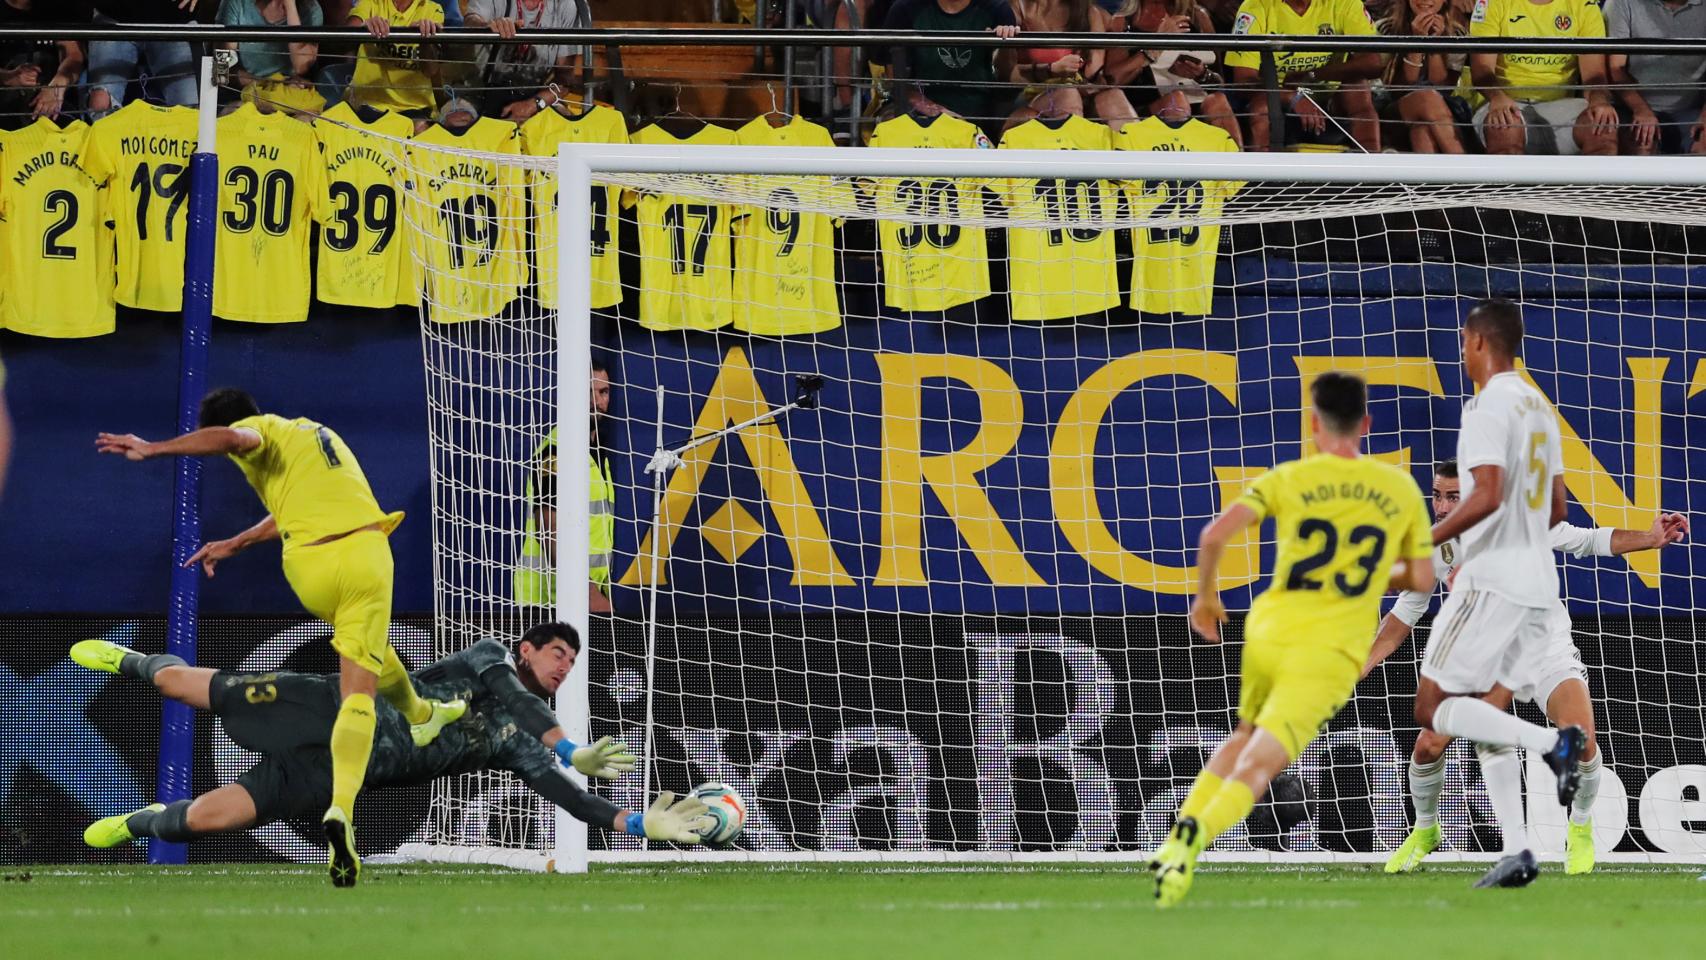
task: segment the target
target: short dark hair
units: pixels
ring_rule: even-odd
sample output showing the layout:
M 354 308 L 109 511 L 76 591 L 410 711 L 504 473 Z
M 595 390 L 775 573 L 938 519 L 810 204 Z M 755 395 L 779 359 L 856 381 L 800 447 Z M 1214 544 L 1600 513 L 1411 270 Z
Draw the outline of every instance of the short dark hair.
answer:
M 1354 434 L 1367 412 L 1367 390 L 1365 381 L 1358 375 L 1337 371 L 1329 371 L 1318 376 L 1311 385 L 1311 401 L 1323 423 L 1330 431 L 1341 434 Z
M 1464 321 L 1464 328 L 1486 337 L 1502 355 L 1514 359 L 1521 356 L 1524 328 L 1519 305 L 1509 300 L 1501 299 L 1482 300 L 1469 312 Z
M 594 373 L 604 373 L 608 374 L 610 369 L 608 363 L 603 358 L 596 354 L 591 356 L 590 365 L 590 370 Z
M 257 415 L 261 412 L 254 398 L 248 392 L 232 387 L 223 387 L 209 391 L 200 401 L 198 419 L 199 427 L 227 427 L 239 420 Z
M 1433 473 L 1436 478 L 1455 479 L 1459 477 L 1458 460 L 1454 457 L 1447 457 L 1436 462 L 1433 469 Z
M 542 649 L 551 643 L 560 640 L 578 654 L 582 647 L 580 637 L 575 628 L 567 623 L 553 621 L 536 625 L 525 631 L 517 643 L 518 651 L 521 644 L 526 644 L 538 649 Z

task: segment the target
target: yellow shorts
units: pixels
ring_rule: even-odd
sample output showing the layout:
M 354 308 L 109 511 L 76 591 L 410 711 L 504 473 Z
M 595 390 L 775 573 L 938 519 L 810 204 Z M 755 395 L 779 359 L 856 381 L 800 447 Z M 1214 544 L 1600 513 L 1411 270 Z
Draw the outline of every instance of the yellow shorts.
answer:
M 1332 646 L 1273 643 L 1252 637 L 1244 647 L 1238 717 L 1244 721 L 1268 731 L 1280 741 L 1294 761 L 1350 698 L 1360 676 L 1362 662 L 1345 649 Z
M 283 552 L 283 574 L 307 611 L 333 626 L 332 646 L 338 653 L 377 675 L 383 673 L 392 606 L 394 567 L 387 535 L 377 530 L 363 530 L 325 544 L 294 546 Z

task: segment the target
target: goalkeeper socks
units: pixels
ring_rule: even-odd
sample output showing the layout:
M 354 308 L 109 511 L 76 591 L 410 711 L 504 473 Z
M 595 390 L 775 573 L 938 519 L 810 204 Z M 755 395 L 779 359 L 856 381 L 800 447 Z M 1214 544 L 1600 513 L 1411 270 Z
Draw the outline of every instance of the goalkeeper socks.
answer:
M 1415 828 L 1422 829 L 1438 825 L 1438 806 L 1443 784 L 1445 761 L 1443 756 L 1430 764 L 1419 764 L 1413 759 L 1409 762 L 1408 779 L 1411 796 L 1415 810 Z
M 1577 766 L 1580 776 L 1578 788 L 1569 813 L 1569 819 L 1572 824 L 1579 825 L 1587 824 L 1591 819 L 1601 780 L 1602 762 L 1600 754 L 1596 752 L 1592 760 L 1578 762 Z
M 1519 746 L 1539 752 L 1550 750 L 1557 742 L 1557 734 L 1550 729 L 1530 723 L 1477 698 L 1460 696 L 1445 699 L 1434 711 L 1433 728 L 1437 733 L 1463 738 L 1475 743 L 1514 747 Z
M 1512 747 L 1477 744 L 1476 751 L 1481 765 L 1483 778 L 1501 831 L 1503 854 L 1510 855 L 1529 847 L 1525 818 L 1521 779 L 1521 763 L 1518 752 Z
M 1215 839 L 1249 815 L 1253 809 L 1255 798 L 1249 786 L 1235 779 L 1226 779 L 1221 788 L 1205 807 L 1199 820 L 1200 834 L 1200 849 L 1206 849 Z
M 1223 786 L 1224 780 L 1205 767 L 1198 775 L 1185 799 L 1177 811 L 1177 818 L 1194 817 L 1200 819 L 1204 809 Z
M 125 824 L 133 836 L 159 839 L 170 842 L 187 842 L 195 836 L 187 824 L 187 813 L 192 800 L 180 800 L 168 805 L 163 811 L 141 810 L 126 819 Z
M 377 688 L 380 695 L 404 716 L 411 725 L 423 723 L 432 718 L 432 708 L 429 702 L 419 697 L 406 670 L 401 663 L 394 649 L 387 647 Z
M 119 666 L 120 673 L 126 676 L 152 683 L 156 674 L 166 668 L 176 666 L 187 666 L 186 661 L 176 655 L 166 654 L 147 655 L 130 652 L 121 658 Z
M 375 703 L 369 695 L 357 693 L 344 698 L 330 735 L 333 773 L 332 782 L 332 804 L 353 817 L 354 803 L 364 781 L 371 752 L 375 726 Z

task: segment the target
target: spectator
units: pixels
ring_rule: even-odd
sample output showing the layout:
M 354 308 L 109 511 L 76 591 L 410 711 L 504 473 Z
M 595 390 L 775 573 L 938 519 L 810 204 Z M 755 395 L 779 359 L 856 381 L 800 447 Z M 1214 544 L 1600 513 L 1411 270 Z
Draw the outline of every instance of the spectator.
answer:
M 27 125 L 36 117 L 57 118 L 62 111 L 75 111 L 77 104 L 66 105 L 67 96 L 81 77 L 85 63 L 82 47 L 75 41 L 38 41 L 0 40 L 0 129 L 14 129 Z M 0 26 L 36 27 L 69 22 L 88 22 L 93 14 L 87 3 L 74 0 L 0 0 Z
M 470 86 L 483 113 L 520 123 L 559 99 L 561 94 L 548 88 L 553 84 L 562 89 L 572 85 L 581 50 L 565 45 L 521 44 L 489 44 L 478 47 L 475 80 Z M 576 0 L 471 0 L 465 22 L 469 27 L 488 27 L 503 38 L 513 38 L 523 30 L 568 30 L 591 26 L 581 21 Z
M 1351 138 L 1367 153 L 1380 153 L 1379 121 L 1367 82 L 1381 74 L 1383 63 L 1378 53 L 1356 53 L 1340 59 L 1338 54 L 1294 50 L 1274 55 L 1285 109 L 1281 117 L 1284 143 L 1340 143 L 1338 117 L 1349 121 Z M 1244 0 L 1231 32 L 1249 35 L 1324 35 L 1373 36 L 1376 31 L 1360 0 Z M 1235 83 L 1252 91 L 1247 103 L 1250 128 L 1249 147 L 1257 151 L 1269 149 L 1271 124 L 1266 95 L 1259 78 L 1259 56 L 1256 52 L 1232 51 L 1225 58 Z M 1332 106 L 1334 117 L 1330 117 L 1322 103 Z
M 1630 55 L 1613 53 L 1608 58 L 1608 73 L 1621 101 L 1622 143 L 1624 152 L 1637 155 L 1695 153 L 1706 153 L 1706 139 L 1701 136 L 1706 124 L 1706 97 L 1700 84 L 1706 76 L 1706 55 Z M 1610 0 L 1603 9 L 1609 36 L 1619 38 L 1706 37 L 1706 3 L 1701 0 Z
M 1219 75 L 1209 69 L 1217 60 L 1213 51 L 1158 51 L 1128 47 L 1108 51 L 1108 65 L 1102 73 L 1109 82 L 1123 88 L 1137 112 L 1159 115 L 1159 102 L 1177 92 L 1181 97 L 1170 99 L 1168 109 L 1176 110 L 1181 103 L 1195 116 L 1226 131 L 1240 149 L 1244 149 L 1242 127 L 1225 93 L 1209 89 L 1220 81 Z M 1142 34 L 1196 32 L 1215 33 L 1215 24 L 1205 8 L 1195 0 L 1132 0 L 1121 7 L 1108 26 L 1109 31 Z
M 945 112 L 984 124 L 1006 115 L 1013 95 L 996 83 L 1013 75 L 1014 54 L 1011 48 L 947 46 L 927 47 L 895 47 L 890 56 L 890 65 L 900 89 L 896 95 L 904 109 L 930 117 Z M 1017 36 L 1019 29 L 1013 9 L 1006 0 L 896 0 L 883 23 L 883 28 L 903 30 L 977 32 L 991 31 L 1002 37 Z
M 524 492 L 530 510 L 513 584 L 514 601 L 521 606 L 555 606 L 557 505 L 557 431 L 551 430 L 535 452 L 535 468 Z M 611 396 L 611 378 L 607 365 L 596 357 L 591 365 L 589 486 L 589 611 L 596 613 L 611 611 L 608 594 L 614 545 L 615 490 L 609 458 L 604 454 L 600 431 L 601 419 L 607 414 Z
M 1093 99 L 1097 115 L 1117 128 L 1137 116 L 1122 90 L 1102 84 L 1104 49 L 1075 50 L 1054 48 L 1024 48 L 1017 51 L 1015 81 L 1028 84 L 1023 93 L 1024 104 L 1007 120 L 1010 128 L 1040 115 L 1085 115 L 1085 98 Z M 1022 32 L 1107 32 L 1110 17 L 1090 0 L 1012 0 L 1014 14 Z
M 248 42 L 225 44 L 226 49 L 234 49 L 238 52 L 239 82 L 245 88 L 261 78 L 279 78 L 300 86 L 308 84 L 317 60 L 317 44 L 310 42 Z M 221 0 L 217 16 L 219 24 L 233 27 L 298 26 L 319 27 L 325 22 L 318 0 Z
M 1469 59 L 1477 109 L 1472 118 L 1476 132 L 1490 154 L 1616 154 L 1618 116 L 1606 88 L 1606 57 L 1602 54 L 1472 54 Z M 1605 36 L 1604 20 L 1598 4 L 1590 0 L 1480 0 L 1471 19 L 1471 35 L 1493 37 L 1597 38 Z M 1576 94 L 1578 83 L 1586 96 Z
M 1395 57 L 1388 69 L 1388 85 L 1397 89 L 1398 98 L 1392 109 L 1404 124 L 1412 152 L 1460 154 L 1465 151 L 1459 127 L 1468 128 L 1472 114 L 1468 101 L 1455 91 L 1467 62 L 1467 54 L 1411 51 Z M 1472 0 L 1396 0 L 1390 8 L 1390 19 L 1382 23 L 1382 33 L 1396 35 L 1460 37 L 1468 34 Z
M 102 117 L 123 106 L 131 81 L 143 80 L 146 91 L 168 105 L 196 106 L 200 98 L 195 54 L 190 43 L 183 41 L 100 40 L 88 44 L 89 111 L 93 119 Z M 199 6 L 214 7 L 214 0 L 94 0 L 96 23 L 145 24 L 181 24 L 196 21 Z M 212 17 L 213 9 L 200 11 L 202 16 Z
M 357 0 L 350 12 L 346 25 L 366 27 L 379 43 L 363 43 L 358 54 L 349 95 L 352 101 L 377 108 L 388 109 L 418 119 L 431 118 L 435 105 L 433 74 L 437 71 L 436 57 L 430 45 L 387 42 L 394 27 L 413 27 L 423 39 L 432 37 L 442 28 L 445 9 L 432 0 Z

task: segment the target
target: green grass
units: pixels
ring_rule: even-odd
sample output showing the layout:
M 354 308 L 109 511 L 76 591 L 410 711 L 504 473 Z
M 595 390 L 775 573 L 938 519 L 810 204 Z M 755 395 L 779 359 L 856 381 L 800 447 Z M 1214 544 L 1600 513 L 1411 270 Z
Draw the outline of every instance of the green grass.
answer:
M 320 868 L 234 865 L 167 868 L 0 868 L 0 955 L 19 958 L 173 958 L 487 960 L 560 956 L 618 960 L 692 956 L 885 959 L 970 957 L 1199 958 L 1509 959 L 1706 957 L 1706 887 L 1693 868 L 1605 867 L 1589 878 L 1567 878 L 1553 868 L 1527 890 L 1470 890 L 1483 866 L 1442 864 L 1409 877 L 1385 877 L 1375 867 L 1203 867 L 1188 901 L 1171 912 L 1154 910 L 1146 875 L 1134 866 L 915 867 L 901 864 L 833 867 L 730 865 L 595 868 L 588 877 L 532 875 L 477 868 L 371 867 L 357 890 L 332 890 Z

